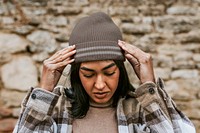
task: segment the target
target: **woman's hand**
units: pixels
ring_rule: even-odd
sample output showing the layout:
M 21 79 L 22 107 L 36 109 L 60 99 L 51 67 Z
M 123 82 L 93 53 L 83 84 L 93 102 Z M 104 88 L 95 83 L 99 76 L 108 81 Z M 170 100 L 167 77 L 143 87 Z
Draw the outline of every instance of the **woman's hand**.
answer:
M 63 49 L 57 52 L 49 58 L 44 61 L 43 64 L 43 69 L 42 74 L 40 87 L 49 91 L 52 91 L 55 86 L 57 83 L 63 71 L 66 66 L 74 61 L 73 57 L 72 59 L 71 57 L 76 53 L 75 46 L 76 45 L 74 45 Z
M 133 45 L 129 44 L 119 40 L 118 43 L 118 44 L 125 52 L 125 56 L 128 60 L 132 66 L 138 78 L 140 79 L 141 83 L 146 83 L 144 82 L 150 81 L 155 82 L 155 80 L 153 68 L 152 58 L 150 54 L 146 53 Z

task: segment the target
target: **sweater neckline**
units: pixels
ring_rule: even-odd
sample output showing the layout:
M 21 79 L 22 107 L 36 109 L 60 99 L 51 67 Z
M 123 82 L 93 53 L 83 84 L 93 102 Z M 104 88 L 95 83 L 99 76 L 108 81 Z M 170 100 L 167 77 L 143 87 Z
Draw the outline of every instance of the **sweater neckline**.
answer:
M 107 108 L 112 107 L 113 100 L 112 99 L 110 100 L 106 103 L 102 103 L 102 104 L 94 102 L 95 101 L 90 100 L 89 103 L 90 107 L 99 108 Z

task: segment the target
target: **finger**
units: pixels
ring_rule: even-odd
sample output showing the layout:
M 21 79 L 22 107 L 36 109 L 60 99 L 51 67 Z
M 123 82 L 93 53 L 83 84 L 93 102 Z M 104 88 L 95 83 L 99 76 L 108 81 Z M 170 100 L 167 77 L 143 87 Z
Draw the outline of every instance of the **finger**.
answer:
M 133 66 L 139 66 L 139 64 L 138 60 L 131 55 L 129 54 L 125 54 L 125 56 L 131 64 Z
M 52 65 L 52 69 L 56 70 L 66 66 L 69 64 L 70 64 L 76 60 L 74 59 L 67 59 L 63 61 Z
M 68 47 L 67 47 L 61 50 L 60 50 L 57 52 L 47 60 L 54 60 L 59 57 L 75 49 L 75 45 L 73 45 Z
M 76 50 L 72 50 L 74 51 L 71 51 L 63 55 L 58 56 L 56 59 L 50 61 L 50 63 L 54 64 L 57 63 L 61 62 L 67 59 L 72 57 L 72 54 L 73 56 L 76 52 Z
M 131 45 L 122 41 L 119 40 L 118 45 L 119 43 L 119 46 L 126 52 L 124 53 L 128 53 L 135 57 L 138 61 L 139 60 L 144 56 L 145 56 L 146 53 L 133 45 Z

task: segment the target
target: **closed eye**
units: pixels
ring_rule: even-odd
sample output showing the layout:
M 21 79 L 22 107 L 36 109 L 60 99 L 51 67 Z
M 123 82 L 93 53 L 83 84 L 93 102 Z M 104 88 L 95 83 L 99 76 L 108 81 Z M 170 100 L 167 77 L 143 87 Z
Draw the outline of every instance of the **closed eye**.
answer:
M 84 77 L 89 78 L 93 77 L 95 75 L 93 74 L 88 74 L 90 75 L 83 74 Z
M 115 72 L 116 71 L 109 73 L 107 72 L 103 73 L 107 76 L 112 76 Z

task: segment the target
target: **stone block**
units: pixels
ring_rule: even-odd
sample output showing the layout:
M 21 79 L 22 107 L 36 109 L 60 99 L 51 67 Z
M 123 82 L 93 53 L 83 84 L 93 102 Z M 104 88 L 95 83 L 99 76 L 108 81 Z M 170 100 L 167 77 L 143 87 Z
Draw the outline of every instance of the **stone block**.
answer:
M 138 9 L 132 6 L 128 6 L 125 8 L 121 6 L 115 6 L 117 7 L 112 6 L 108 8 L 108 11 L 111 16 L 114 16 L 119 15 L 123 16 L 126 15 L 124 16 L 133 15 L 137 15 L 138 13 Z
M 4 105 L 4 106 L 8 108 L 9 107 L 20 107 L 20 106 L 22 102 L 22 101 L 26 95 L 28 93 L 24 92 L 12 91 L 6 90 L 2 90 L 0 93 L 0 100 L 3 101 Z
M 200 54 L 196 53 L 198 54 L 193 54 L 193 57 L 192 57 L 195 62 L 200 62 Z
M 17 119 L 9 118 L 5 119 L 0 120 L 0 132 L 2 133 L 6 132 L 7 133 L 12 132 L 14 128 L 17 121 Z
M 53 35 L 49 32 L 47 31 L 37 30 L 27 36 L 27 39 L 32 42 L 32 45 L 29 46 L 31 52 L 45 52 L 43 51 L 50 53 L 55 52 L 55 51 L 57 47 L 57 45 Z
M 179 51 L 179 52 L 175 54 L 173 59 L 175 62 L 178 61 L 186 61 L 187 60 L 188 61 L 192 59 L 193 55 L 194 54 L 190 51 Z
M 0 33 L 0 53 L 3 52 L 10 53 L 14 53 L 18 52 L 25 51 L 27 46 L 28 46 L 28 41 L 25 40 L 19 36 L 14 34 L 2 33 Z
M 51 17 L 47 17 L 47 23 L 51 25 L 62 27 L 66 26 L 68 22 L 67 23 L 67 18 L 63 16 L 55 16 L 57 17 L 53 16 L 49 16 Z
M 127 23 L 123 23 L 121 26 L 122 30 L 124 33 L 133 34 L 143 34 L 150 33 L 153 29 L 154 28 L 150 25 L 146 24 L 137 24 Z
M 11 109 L 4 107 L 0 107 L 0 119 L 7 117 L 10 117 L 12 114 L 12 109 Z
M 197 10 L 197 8 L 191 6 L 177 5 L 175 6 L 171 6 L 173 7 L 168 8 L 166 12 L 169 14 L 176 15 L 195 15 Z
M 82 12 L 82 8 L 78 6 L 67 7 L 67 8 L 63 6 L 53 6 L 48 8 L 48 13 L 51 13 L 55 15 L 76 15 Z
M 192 69 L 194 70 L 187 69 L 183 69 L 181 70 L 182 69 L 178 70 L 172 71 L 171 76 L 171 78 L 176 79 L 177 78 L 188 79 L 192 78 L 196 78 L 200 75 L 199 74 L 198 70 Z
M 14 59 L 12 61 L 2 66 L 0 70 L 1 70 L 1 75 L 3 83 L 5 87 L 5 88 L 10 89 L 17 89 L 22 91 L 26 91 L 27 90 L 31 87 L 34 87 L 38 85 L 38 80 L 37 69 L 31 58 L 27 56 L 23 56 L 21 57 L 12 58 Z
M 163 68 L 163 67 L 172 68 L 173 64 L 172 57 L 164 54 L 158 54 L 160 55 L 153 56 L 153 62 L 154 66 L 160 67 Z
M 159 77 L 163 79 L 164 80 L 169 80 L 171 72 L 171 69 L 169 68 L 154 68 L 154 72 L 156 77 Z
M 156 17 L 153 19 L 155 24 L 155 28 L 158 32 L 162 32 L 167 33 L 165 32 L 179 33 L 183 33 L 188 32 L 199 27 L 200 27 L 200 21 L 198 17 L 194 16 L 177 16 L 179 17 L 175 16 L 167 15 L 166 16 L 162 16 Z

